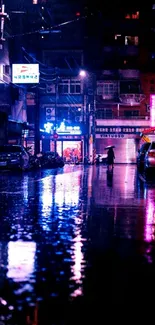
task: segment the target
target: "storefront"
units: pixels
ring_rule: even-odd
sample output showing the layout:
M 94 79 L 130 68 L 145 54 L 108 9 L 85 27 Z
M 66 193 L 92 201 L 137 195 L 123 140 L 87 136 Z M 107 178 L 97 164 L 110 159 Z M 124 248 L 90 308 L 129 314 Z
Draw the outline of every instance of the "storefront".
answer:
M 66 125 L 65 122 L 61 122 L 59 127 L 54 131 L 52 123 L 48 123 L 44 125 L 44 130 L 41 130 L 42 149 L 44 152 L 49 150 L 54 152 L 56 149 L 56 151 L 59 155 L 63 157 L 66 162 L 72 162 L 70 163 L 77 161 L 82 162 L 84 158 L 84 136 L 80 125 Z
M 62 156 L 66 162 L 75 162 L 76 159 L 81 162 L 83 161 L 83 137 L 81 136 L 69 136 L 65 135 L 67 136 L 58 136 L 58 138 L 56 141 L 56 150 L 60 156 Z M 54 141 L 52 137 L 51 137 L 52 139 L 50 141 L 50 151 L 54 151 Z
M 96 130 L 96 154 L 100 154 L 102 155 L 106 153 L 105 149 L 106 147 L 111 145 L 115 146 L 115 163 L 136 163 L 136 161 L 138 146 L 140 139 L 140 134 L 144 129 L 145 128 L 137 127 L 116 127 L 118 128 L 112 127 L 97 127 Z

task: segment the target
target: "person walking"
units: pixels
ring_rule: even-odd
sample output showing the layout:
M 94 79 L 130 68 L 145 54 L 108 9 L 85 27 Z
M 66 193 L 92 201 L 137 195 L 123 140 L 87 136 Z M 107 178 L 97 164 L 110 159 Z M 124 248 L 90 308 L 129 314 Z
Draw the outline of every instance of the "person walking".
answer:
M 110 147 L 107 154 L 107 158 L 108 172 L 111 165 L 113 170 L 114 166 L 114 162 L 115 156 L 114 151 L 112 147 Z

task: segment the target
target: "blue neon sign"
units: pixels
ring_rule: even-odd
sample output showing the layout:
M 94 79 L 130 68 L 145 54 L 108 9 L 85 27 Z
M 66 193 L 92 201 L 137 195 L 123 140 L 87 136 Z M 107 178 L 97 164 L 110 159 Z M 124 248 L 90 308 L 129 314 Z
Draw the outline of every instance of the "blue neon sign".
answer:
M 66 126 L 64 121 L 63 121 L 58 128 L 55 128 L 56 133 L 62 135 L 81 135 L 82 133 L 80 126 Z M 53 133 L 54 129 L 54 124 L 50 122 L 46 122 L 48 123 L 44 124 L 44 130 L 45 132 L 50 134 Z

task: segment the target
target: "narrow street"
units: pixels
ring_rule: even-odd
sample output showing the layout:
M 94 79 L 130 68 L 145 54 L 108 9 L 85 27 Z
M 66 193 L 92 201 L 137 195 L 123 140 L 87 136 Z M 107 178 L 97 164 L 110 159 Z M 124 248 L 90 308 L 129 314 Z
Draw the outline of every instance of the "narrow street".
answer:
M 151 294 L 155 289 L 155 249 L 154 245 L 155 235 L 155 186 L 141 181 L 137 175 L 136 165 L 118 165 L 114 167 L 113 177 L 107 177 L 106 167 L 102 166 L 98 167 L 94 166 L 88 167 L 67 165 L 63 170 L 43 171 L 24 173 L 5 172 L 0 174 L 0 216 L 1 220 L 0 235 L 0 290 L 1 308 L 0 315 L 10 315 L 18 323 L 25 320 L 28 314 L 32 317 L 34 309 L 37 303 L 40 324 L 83 324 L 86 316 L 90 321 L 94 314 L 99 318 L 107 310 L 107 306 L 111 306 L 112 310 L 116 309 L 119 314 L 119 307 L 125 310 L 132 307 L 132 312 L 140 306 L 153 305 Z

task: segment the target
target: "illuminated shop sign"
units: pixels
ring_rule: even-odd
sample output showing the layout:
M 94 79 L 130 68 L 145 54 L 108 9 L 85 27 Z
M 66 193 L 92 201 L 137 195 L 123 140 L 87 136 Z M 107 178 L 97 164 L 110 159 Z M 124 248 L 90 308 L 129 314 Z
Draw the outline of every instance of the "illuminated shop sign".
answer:
M 59 138 L 57 139 L 62 140 L 79 140 L 80 142 L 81 138 L 80 135 L 59 135 Z M 53 136 L 49 136 L 51 137 L 49 138 L 53 140 Z
M 44 129 L 40 131 L 42 131 L 48 133 L 53 133 L 54 126 L 53 123 L 47 122 L 48 123 L 44 124 Z
M 153 127 L 143 130 L 142 134 L 143 133 L 144 134 L 148 134 L 155 133 L 155 127 Z
M 55 128 L 56 133 L 59 135 L 81 135 L 82 133 L 81 128 L 78 126 L 67 126 L 66 127 L 65 122 L 62 122 L 58 128 Z M 54 128 L 54 124 L 49 122 L 45 124 L 44 125 L 44 132 L 48 133 L 53 134 Z M 42 129 L 41 131 L 43 131 Z
M 124 138 L 124 134 L 104 134 L 99 137 L 103 138 Z
M 24 84 L 35 83 L 39 83 L 39 64 L 13 64 L 12 67 L 12 83 L 14 84 L 19 83 Z
M 113 134 L 107 133 L 109 134 L 96 134 L 96 139 L 108 139 L 106 138 L 115 139 L 119 139 L 117 140 L 122 139 L 136 139 L 136 135 L 130 134 L 125 133 L 127 134 L 120 134 L 122 133 L 118 134 Z
M 63 134 L 66 135 L 64 134 L 68 135 L 66 134 L 77 135 L 81 135 L 82 131 L 81 133 L 81 130 L 79 126 L 66 126 L 64 122 L 61 123 L 59 128 L 57 128 L 57 134 L 61 134 L 59 135 Z
M 142 133 L 145 129 L 146 128 L 138 127 L 130 127 L 126 126 L 128 127 L 96 127 L 96 133 L 129 133 L 129 134 L 133 133 L 137 134 L 135 133 Z

